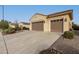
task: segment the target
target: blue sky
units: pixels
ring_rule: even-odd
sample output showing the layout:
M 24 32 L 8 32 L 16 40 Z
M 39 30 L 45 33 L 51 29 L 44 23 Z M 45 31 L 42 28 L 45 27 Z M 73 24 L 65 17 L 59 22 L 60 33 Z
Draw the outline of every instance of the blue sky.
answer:
M 4 7 L 5 11 L 4 9 L 5 13 L 5 20 L 9 20 L 10 21 L 15 22 L 16 20 L 20 22 L 21 21 L 28 22 L 29 20 L 32 16 L 33 15 L 36 13 L 39 13 L 47 15 L 50 14 L 57 12 L 59 12 L 67 10 L 73 9 L 73 21 L 78 24 L 79 24 L 79 6 L 77 5 L 73 6 L 75 5 L 8 5 L 10 6 L 6 5 Z M 1 14 L 2 14 L 2 10 L 0 5 L 0 19 L 2 19 Z

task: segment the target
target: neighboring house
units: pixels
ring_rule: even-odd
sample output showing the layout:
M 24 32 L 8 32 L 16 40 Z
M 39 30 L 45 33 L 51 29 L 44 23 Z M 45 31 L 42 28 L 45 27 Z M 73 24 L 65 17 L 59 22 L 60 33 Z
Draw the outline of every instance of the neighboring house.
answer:
M 51 32 L 63 32 L 67 31 L 72 30 L 72 24 L 73 14 L 73 10 L 68 10 L 66 11 L 60 12 L 48 15 L 45 15 L 37 13 L 38 14 L 33 15 L 30 21 L 30 30 L 38 31 Z
M 22 30 L 23 29 L 29 30 L 30 24 L 31 23 L 21 22 L 20 21 L 19 26 Z
M 14 28 L 15 28 L 15 23 L 9 23 L 9 27 Z

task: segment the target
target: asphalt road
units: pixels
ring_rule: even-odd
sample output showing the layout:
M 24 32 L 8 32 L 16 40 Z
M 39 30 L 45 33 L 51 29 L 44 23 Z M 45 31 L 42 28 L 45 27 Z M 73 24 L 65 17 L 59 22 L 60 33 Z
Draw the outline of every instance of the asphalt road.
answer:
M 43 32 L 29 31 L 25 31 L 17 33 L 4 36 L 6 44 L 7 44 L 8 53 L 11 54 L 37 54 L 38 53 L 42 50 L 46 49 L 52 45 L 61 35 L 61 33 L 49 32 Z M 4 46 L 4 41 L 3 41 L 1 33 L 0 34 L 0 53 L 6 53 L 5 44 Z

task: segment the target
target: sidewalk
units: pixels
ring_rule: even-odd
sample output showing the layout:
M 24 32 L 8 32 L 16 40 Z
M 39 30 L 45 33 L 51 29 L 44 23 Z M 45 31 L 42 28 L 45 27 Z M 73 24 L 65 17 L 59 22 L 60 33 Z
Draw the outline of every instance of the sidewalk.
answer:
M 0 34 L 0 54 L 6 53 L 6 51 L 4 42 L 1 31 Z

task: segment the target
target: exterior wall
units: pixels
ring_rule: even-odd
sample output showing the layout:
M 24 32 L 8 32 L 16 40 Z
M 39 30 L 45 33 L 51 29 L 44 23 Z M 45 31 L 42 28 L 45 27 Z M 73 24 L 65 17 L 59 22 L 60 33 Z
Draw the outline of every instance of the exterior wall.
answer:
M 32 22 L 33 22 L 45 21 L 46 20 L 46 16 L 40 15 L 35 15 L 31 18 L 30 25 L 30 29 L 32 32 Z M 45 26 L 46 28 L 46 23 L 44 22 L 44 31 L 46 31 Z
M 25 24 L 27 25 L 20 23 L 19 22 L 19 27 L 23 26 L 22 27 L 30 28 L 30 25 Z
M 45 21 L 46 17 L 47 16 L 39 15 L 34 15 L 33 17 L 32 15 L 31 22 L 33 22 L 44 21 Z
M 30 26 L 30 30 L 32 30 L 32 22 L 34 22 L 45 21 L 44 26 L 44 32 L 51 32 L 51 20 L 63 19 L 63 33 L 65 31 L 69 31 L 70 28 L 72 28 L 72 21 L 69 16 L 70 15 L 66 15 L 54 17 L 46 19 L 47 16 L 39 15 L 34 15 L 31 19 Z M 64 20 L 67 19 L 67 21 Z M 69 25 L 69 23 L 70 23 L 70 24 Z
M 32 23 L 30 21 L 30 31 L 32 31 Z
M 44 32 L 50 32 L 49 27 L 50 22 L 47 18 L 44 24 Z
M 64 32 L 67 31 L 71 30 L 69 29 L 72 28 L 72 21 L 67 14 L 64 19 Z M 65 19 L 67 19 L 67 21 L 65 23 Z
M 64 32 L 67 31 L 69 31 L 69 19 L 67 15 L 65 16 L 67 17 L 64 17 Z M 66 22 L 65 20 L 66 18 L 67 20 Z
M 72 29 L 73 29 L 72 26 L 72 20 L 69 20 L 69 28 Z M 70 19 L 70 18 L 69 17 L 69 19 Z

